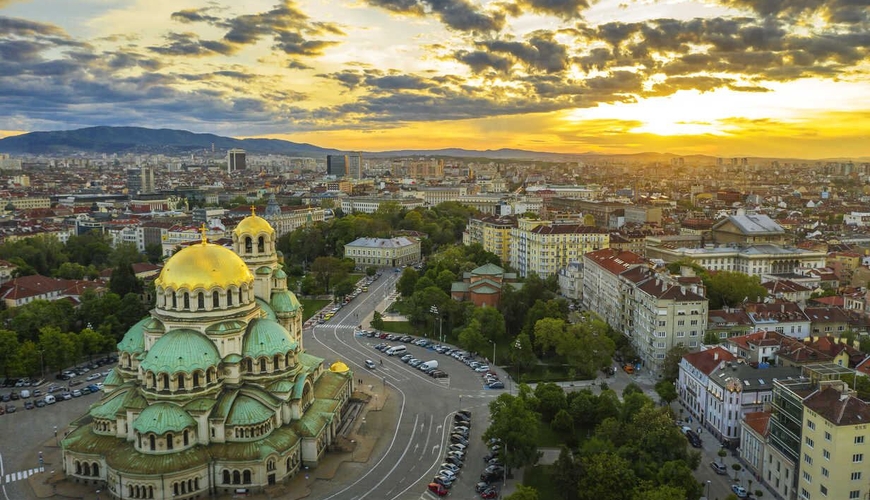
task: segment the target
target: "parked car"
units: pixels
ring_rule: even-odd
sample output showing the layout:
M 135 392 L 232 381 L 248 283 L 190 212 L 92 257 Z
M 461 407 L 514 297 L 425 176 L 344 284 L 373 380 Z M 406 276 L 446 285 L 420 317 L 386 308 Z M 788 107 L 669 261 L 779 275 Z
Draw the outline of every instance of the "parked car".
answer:
M 702 443 L 700 438 L 694 431 L 688 430 L 685 435 L 692 447 L 698 448 L 702 448 Z
M 483 499 L 494 499 L 498 497 L 498 490 L 494 487 L 490 487 L 480 493 L 480 497 Z
M 711 461 L 709 466 L 713 469 L 716 474 L 723 475 L 727 475 L 727 467 L 724 465 L 720 463 L 715 461 Z
M 739 498 L 747 498 L 748 494 L 747 490 L 743 487 L 735 484 L 731 486 L 731 488 L 732 492 Z
M 429 372 L 429 375 L 434 378 L 447 378 L 448 374 L 445 372 L 441 370 L 436 369 Z
M 83 394 L 82 390 L 76 389 L 71 392 L 72 397 L 81 397 Z
M 35 408 L 34 404 L 32 401 L 28 400 L 24 402 L 24 408 L 27 410 L 31 410 Z
M 440 484 L 435 482 L 433 482 L 428 484 L 428 490 L 433 493 L 440 497 L 446 496 L 450 492 L 447 488 Z
M 489 383 L 486 387 L 490 389 L 504 389 L 504 383 L 500 381 L 496 381 Z
M 45 400 L 41 399 L 37 399 L 34 404 L 37 408 L 41 408 L 46 406 L 46 404 Z

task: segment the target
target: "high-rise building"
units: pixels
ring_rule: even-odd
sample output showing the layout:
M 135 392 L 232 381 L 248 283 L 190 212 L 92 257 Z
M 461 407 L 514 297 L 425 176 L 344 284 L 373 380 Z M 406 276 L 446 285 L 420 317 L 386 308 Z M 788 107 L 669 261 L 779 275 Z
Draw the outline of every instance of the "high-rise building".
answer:
M 349 167 L 349 159 L 348 155 L 327 155 L 327 175 L 338 177 L 343 177 L 349 175 L 348 165 Z
M 346 156 L 347 160 L 347 175 L 355 179 L 362 179 L 362 159 L 361 152 L 355 152 Z
M 140 194 L 149 194 L 155 192 L 155 185 L 153 167 L 144 167 L 129 169 L 127 172 L 127 186 L 129 194 L 133 195 Z
M 227 166 L 228 174 L 238 170 L 246 170 L 246 154 L 245 150 L 241 149 L 230 149 L 227 154 Z

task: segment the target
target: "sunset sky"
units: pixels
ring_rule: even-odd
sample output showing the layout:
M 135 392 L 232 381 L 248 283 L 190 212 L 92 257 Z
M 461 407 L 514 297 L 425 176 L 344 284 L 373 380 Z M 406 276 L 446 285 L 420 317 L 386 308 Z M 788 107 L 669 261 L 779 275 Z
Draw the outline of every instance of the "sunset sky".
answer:
M 297 0 L 0 0 L 0 137 L 29 131 L 70 129 L 96 125 L 123 125 L 182 129 L 239 137 L 272 137 L 346 150 L 430 149 L 452 147 L 475 149 L 516 148 L 540 151 L 629 153 L 651 151 L 728 156 L 870 157 L 870 0 Z

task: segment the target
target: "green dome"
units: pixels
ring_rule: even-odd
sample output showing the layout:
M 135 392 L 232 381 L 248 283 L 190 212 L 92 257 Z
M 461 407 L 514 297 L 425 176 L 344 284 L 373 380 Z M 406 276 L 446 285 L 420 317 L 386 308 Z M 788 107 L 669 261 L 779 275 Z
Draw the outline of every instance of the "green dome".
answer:
M 188 329 L 179 329 L 171 331 L 159 338 L 148 352 L 145 358 L 140 365 L 144 371 L 151 371 L 155 373 L 169 373 L 184 372 L 188 373 L 198 370 L 205 370 L 220 363 L 220 356 L 213 342 L 206 336 L 196 331 Z
M 142 320 L 131 326 L 122 339 L 117 345 L 119 351 L 131 354 L 144 352 L 144 325 L 152 319 L 149 317 Z
M 165 331 L 165 326 L 161 321 L 157 319 L 152 317 L 153 318 L 146 318 L 148 321 L 145 322 L 144 327 L 145 330 L 154 331 L 158 331 L 162 332 Z
M 134 430 L 142 434 L 149 433 L 153 433 L 160 435 L 170 432 L 179 432 L 185 429 L 196 425 L 196 421 L 185 411 L 179 406 L 169 403 L 162 402 L 149 405 L 143 410 L 133 423 Z
M 277 279 L 285 279 L 287 278 L 287 274 L 279 267 L 273 273 L 273 277 Z
M 301 305 L 294 293 L 286 290 L 282 291 L 274 291 L 271 296 L 271 306 L 276 313 L 284 313 L 295 312 L 300 309 Z
M 262 403 L 248 396 L 240 395 L 235 400 L 226 420 L 226 425 L 230 426 L 239 425 L 256 425 L 267 421 L 274 417 L 274 412 Z
M 105 386 L 119 386 L 125 382 L 116 369 L 112 369 L 106 377 L 103 382 Z
M 285 354 L 290 351 L 296 349 L 297 345 L 291 338 L 289 332 L 282 326 L 274 320 L 264 319 L 257 319 L 250 323 L 244 339 L 242 355 L 245 357 L 257 358 L 263 356 L 269 357 L 279 354 Z

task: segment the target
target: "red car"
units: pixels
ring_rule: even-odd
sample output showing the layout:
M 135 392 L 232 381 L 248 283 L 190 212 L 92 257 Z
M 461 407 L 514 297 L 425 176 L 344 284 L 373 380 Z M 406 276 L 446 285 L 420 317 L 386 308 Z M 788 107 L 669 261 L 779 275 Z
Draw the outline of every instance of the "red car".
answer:
M 498 493 L 497 489 L 491 488 L 484 491 L 480 495 L 482 499 L 493 499 L 497 498 L 498 494 Z
M 450 491 L 442 485 L 438 483 L 433 482 L 428 484 L 428 490 L 434 493 L 440 497 L 446 496 Z

